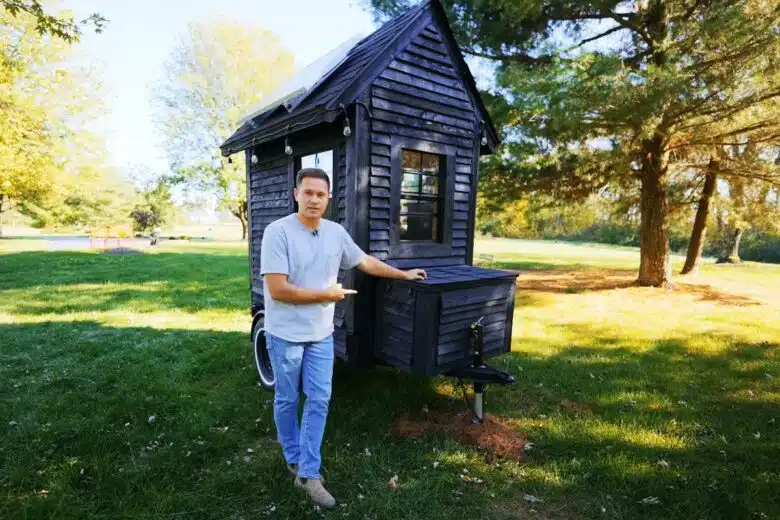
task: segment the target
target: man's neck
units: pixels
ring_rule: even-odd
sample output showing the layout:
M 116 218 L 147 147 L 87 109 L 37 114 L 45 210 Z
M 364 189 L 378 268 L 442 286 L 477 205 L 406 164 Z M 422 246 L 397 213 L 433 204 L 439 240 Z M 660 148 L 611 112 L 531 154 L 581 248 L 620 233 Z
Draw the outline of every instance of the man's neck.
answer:
M 315 230 L 319 228 L 320 224 L 321 218 L 312 219 L 308 219 L 304 217 L 302 213 L 297 213 L 297 217 L 299 221 L 306 227 L 311 230 Z

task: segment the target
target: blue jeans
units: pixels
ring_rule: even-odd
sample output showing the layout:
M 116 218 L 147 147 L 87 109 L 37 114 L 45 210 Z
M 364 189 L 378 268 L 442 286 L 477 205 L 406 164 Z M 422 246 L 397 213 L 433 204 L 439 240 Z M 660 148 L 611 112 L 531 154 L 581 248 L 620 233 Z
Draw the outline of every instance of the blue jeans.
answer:
M 302 478 L 319 478 L 321 461 L 320 451 L 326 422 L 331 393 L 334 356 L 333 338 L 331 334 L 319 342 L 293 343 L 266 333 L 267 346 L 275 378 L 274 417 L 279 441 L 288 464 L 299 464 L 298 476 Z M 299 382 L 303 377 L 303 391 L 306 397 L 300 427 L 298 418 Z

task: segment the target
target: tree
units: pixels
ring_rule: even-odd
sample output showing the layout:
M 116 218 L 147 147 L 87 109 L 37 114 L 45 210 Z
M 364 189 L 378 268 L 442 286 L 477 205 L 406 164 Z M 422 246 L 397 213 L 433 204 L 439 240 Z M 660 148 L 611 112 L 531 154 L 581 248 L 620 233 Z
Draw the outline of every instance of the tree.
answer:
M 560 197 L 583 197 L 613 182 L 640 184 L 640 285 L 659 286 L 671 283 L 669 244 L 669 168 L 692 150 L 728 145 L 737 137 L 760 139 L 779 132 L 780 119 L 765 107 L 779 97 L 780 5 L 773 0 L 711 0 L 645 0 L 634 2 L 611 0 L 517 0 L 443 0 L 457 38 L 464 52 L 496 63 L 496 88 L 505 100 L 511 124 L 505 130 L 505 148 L 501 158 L 509 167 L 516 190 L 545 189 Z M 409 2 L 401 0 L 371 0 L 379 16 L 392 14 Z M 723 129 L 723 121 L 738 120 L 747 112 L 754 116 L 748 124 Z
M 167 222 L 172 215 L 174 207 L 171 197 L 170 187 L 166 179 L 160 178 L 143 188 L 140 193 L 143 200 L 144 201 L 135 205 L 129 215 L 133 220 L 133 224 L 136 231 L 144 232 L 151 228 L 161 225 Z
M 101 33 L 109 21 L 98 13 L 94 13 L 77 24 L 68 13 L 53 13 L 45 9 L 39 0 L 0 0 L 0 10 L 5 10 L 12 16 L 27 15 L 35 20 L 35 29 L 39 36 L 50 35 L 57 37 L 69 43 L 79 41 L 81 34 L 80 25 L 92 25 L 96 33 Z
M 178 181 L 192 189 L 207 190 L 219 200 L 222 207 L 227 209 L 241 221 L 244 239 L 247 233 L 248 214 L 245 165 L 243 160 L 229 162 L 218 154 L 218 147 L 237 127 L 242 117 L 265 96 L 274 90 L 293 70 L 293 55 L 282 47 L 278 36 L 261 27 L 240 25 L 229 23 L 192 24 L 166 64 L 166 76 L 155 92 L 154 98 L 157 106 L 158 122 L 171 168 Z
M 88 191 L 95 195 L 93 202 L 99 199 L 100 189 L 86 190 L 100 179 L 105 179 L 109 171 L 99 171 L 104 163 L 105 144 L 88 130 L 88 123 L 102 115 L 101 86 L 93 74 L 85 72 L 68 61 L 72 55 L 72 48 L 63 40 L 39 34 L 35 17 L 22 13 L 13 16 L 7 11 L 0 9 L 0 214 L 13 208 L 33 218 L 37 225 L 56 224 L 58 215 L 67 220 L 64 206 L 75 201 L 70 192 L 79 191 L 81 200 Z

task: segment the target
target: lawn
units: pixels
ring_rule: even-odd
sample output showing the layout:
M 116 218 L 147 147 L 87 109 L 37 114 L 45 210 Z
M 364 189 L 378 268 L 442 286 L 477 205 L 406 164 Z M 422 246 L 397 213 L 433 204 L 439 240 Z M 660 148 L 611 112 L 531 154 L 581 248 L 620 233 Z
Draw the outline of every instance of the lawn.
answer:
M 438 432 L 414 440 L 394 434 L 395 420 L 408 413 L 422 417 L 425 409 L 455 414 L 464 410 L 461 395 L 447 379 L 418 379 L 383 367 L 357 374 L 338 367 L 324 453 L 324 473 L 342 506 L 331 514 L 315 510 L 293 487 L 274 437 L 270 394 L 257 387 L 248 338 L 248 272 L 245 245 L 166 243 L 152 253 L 115 255 L 84 251 L 46 251 L 42 241 L 0 240 L 0 519 L 44 518 L 209 519 L 287 518 L 576 519 L 777 519 L 780 513 L 780 363 L 780 265 L 705 265 L 698 279 L 681 279 L 675 291 L 633 287 L 638 257 L 637 249 L 508 240 L 479 240 L 475 254 L 494 254 L 493 265 L 520 271 L 514 322 L 513 352 L 492 362 L 517 377 L 515 386 L 487 390 L 486 408 L 529 436 L 530 447 L 521 461 L 497 460 Z M 397 474 L 398 489 L 386 485 Z

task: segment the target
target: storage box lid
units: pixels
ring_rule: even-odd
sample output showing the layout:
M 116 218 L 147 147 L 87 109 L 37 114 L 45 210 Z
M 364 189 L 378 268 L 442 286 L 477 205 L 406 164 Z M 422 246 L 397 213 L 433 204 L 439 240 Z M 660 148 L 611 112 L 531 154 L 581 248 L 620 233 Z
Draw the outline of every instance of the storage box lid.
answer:
M 427 286 L 435 286 L 444 284 L 465 283 L 492 279 L 507 278 L 515 278 L 520 274 L 517 272 L 484 268 L 466 265 L 428 268 L 424 269 L 429 277 L 425 280 L 419 280 L 411 283 Z

